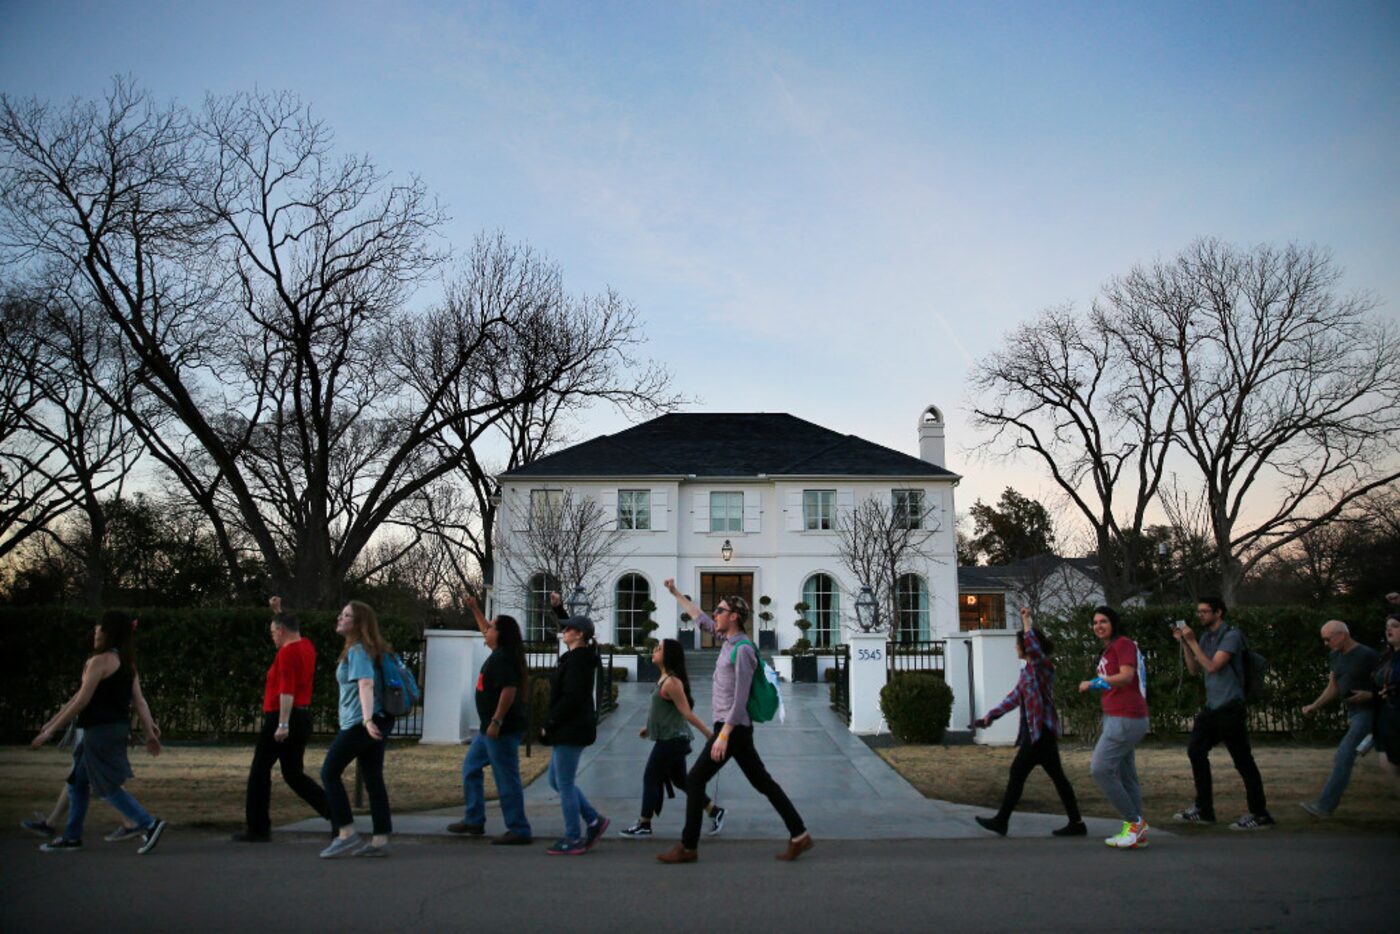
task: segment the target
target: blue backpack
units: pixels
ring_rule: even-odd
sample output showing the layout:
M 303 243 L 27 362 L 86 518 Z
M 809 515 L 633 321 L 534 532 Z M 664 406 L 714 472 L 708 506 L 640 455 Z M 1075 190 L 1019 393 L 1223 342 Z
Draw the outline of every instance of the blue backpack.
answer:
M 394 717 L 407 715 L 422 699 L 422 694 L 411 671 L 396 654 L 386 653 L 381 659 L 381 672 L 383 679 L 383 699 L 385 712 Z

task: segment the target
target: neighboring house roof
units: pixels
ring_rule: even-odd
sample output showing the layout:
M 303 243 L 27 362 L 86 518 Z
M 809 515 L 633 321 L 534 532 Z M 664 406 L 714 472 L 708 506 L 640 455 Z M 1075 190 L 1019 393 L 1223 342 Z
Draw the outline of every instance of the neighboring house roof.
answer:
M 646 476 L 732 478 L 800 476 L 923 477 L 957 478 L 951 471 L 907 454 L 782 413 L 675 413 L 664 415 L 612 435 L 606 435 L 574 445 L 502 474 L 501 480 L 551 477 Z
M 1051 554 L 1046 554 L 1020 560 L 1005 565 L 964 567 L 958 567 L 959 591 L 996 590 L 1007 590 L 1018 589 L 1024 584 L 1044 577 L 1062 565 L 1068 565 L 1083 574 L 1096 584 L 1103 584 L 1096 557 L 1066 558 Z
M 1001 574 L 1002 568 L 989 566 L 975 566 L 971 567 L 959 567 L 957 571 L 959 592 L 999 591 L 1014 589 L 1014 584 L 1009 581 Z

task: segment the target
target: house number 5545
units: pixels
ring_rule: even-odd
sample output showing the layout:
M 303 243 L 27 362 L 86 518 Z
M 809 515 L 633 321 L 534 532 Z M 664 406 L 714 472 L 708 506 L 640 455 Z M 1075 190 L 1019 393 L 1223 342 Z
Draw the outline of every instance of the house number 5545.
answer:
M 879 649 L 858 649 L 857 656 L 857 660 L 866 661 L 866 660 L 875 661 L 883 660 L 883 652 Z

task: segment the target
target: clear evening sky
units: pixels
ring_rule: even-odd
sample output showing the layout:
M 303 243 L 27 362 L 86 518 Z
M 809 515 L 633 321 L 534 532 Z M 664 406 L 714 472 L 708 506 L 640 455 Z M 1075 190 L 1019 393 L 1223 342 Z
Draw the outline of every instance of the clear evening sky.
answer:
M 479 231 L 500 229 L 558 260 L 573 291 L 615 287 L 641 309 L 655 356 L 671 365 L 679 388 L 711 411 L 785 411 L 913 453 L 915 418 L 931 402 L 950 414 L 950 466 L 964 473 L 960 509 L 1011 484 L 1034 496 L 1051 490 L 1032 465 L 979 464 L 965 449 L 977 441 L 965 427 L 966 375 L 1011 326 L 1052 304 L 1088 304 L 1104 279 L 1209 234 L 1245 245 L 1300 240 L 1332 247 L 1351 288 L 1371 293 L 1391 320 L 1400 306 L 1400 3 L 576 3 L 0 2 L 0 90 L 52 99 L 101 95 L 114 74 L 129 73 L 159 97 L 197 104 L 205 93 L 258 88 L 294 90 L 332 125 L 344 150 L 368 152 L 390 171 L 420 174 L 453 216 L 446 237 L 461 248 Z M 579 430 L 584 436 L 619 427 L 619 419 L 601 412 Z

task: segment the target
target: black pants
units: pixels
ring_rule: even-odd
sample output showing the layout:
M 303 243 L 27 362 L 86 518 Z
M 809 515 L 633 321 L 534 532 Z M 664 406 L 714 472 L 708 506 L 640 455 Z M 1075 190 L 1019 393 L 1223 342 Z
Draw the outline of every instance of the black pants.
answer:
M 334 830 L 353 824 L 353 813 L 341 775 L 350 762 L 356 762 L 369 799 L 374 835 L 385 835 L 392 832 L 390 806 L 383 775 L 387 738 L 393 728 L 394 718 L 381 713 L 373 718 L 384 739 L 374 741 L 362 723 L 339 731 L 327 752 L 321 773 Z
M 666 787 L 686 789 L 686 759 L 691 750 L 690 740 L 687 736 L 654 742 L 644 773 L 641 818 L 646 821 L 661 813 Z M 708 810 L 710 799 L 706 795 L 702 802 L 702 810 Z
M 1246 708 L 1241 702 L 1217 710 L 1203 709 L 1196 717 L 1188 743 L 1188 756 L 1191 763 L 1196 793 L 1196 807 L 1205 817 L 1214 818 L 1212 777 L 1208 754 L 1213 747 L 1220 743 L 1224 743 L 1244 784 L 1249 812 L 1255 815 L 1267 814 L 1266 799 L 1261 776 L 1253 757 L 1247 731 Z
M 687 807 L 682 842 L 687 849 L 697 850 L 704 811 L 709 799 L 705 792 L 706 785 L 730 759 L 736 761 L 752 787 L 765 796 L 781 816 L 791 837 L 796 838 L 807 831 L 802 819 L 785 793 L 767 771 L 754 746 L 752 726 L 734 726 L 728 740 L 728 754 L 722 762 L 716 762 L 709 756 L 714 737 L 706 744 L 686 777 Z M 719 735 L 724 724 L 716 722 L 714 726 L 714 736 Z
M 1074 791 L 1063 770 L 1054 733 L 1046 729 L 1035 743 L 1031 743 L 1028 736 L 1019 748 L 1010 768 L 1009 777 L 1002 804 L 997 816 L 998 820 L 1007 821 L 1022 796 L 1025 781 L 1036 766 L 1040 766 L 1051 780 L 1060 798 L 1070 822 L 1077 822 L 1082 820 Z
M 289 735 L 279 743 L 275 738 L 279 717 L 279 712 L 265 712 L 248 777 L 245 805 L 247 830 L 252 834 L 267 835 L 271 829 L 269 812 L 271 789 L 271 776 L 274 763 L 280 764 L 282 775 L 288 786 L 318 814 L 326 819 L 330 816 L 324 791 L 304 770 L 304 753 L 311 734 L 311 716 L 308 708 L 293 708 L 289 720 Z

